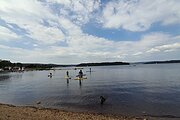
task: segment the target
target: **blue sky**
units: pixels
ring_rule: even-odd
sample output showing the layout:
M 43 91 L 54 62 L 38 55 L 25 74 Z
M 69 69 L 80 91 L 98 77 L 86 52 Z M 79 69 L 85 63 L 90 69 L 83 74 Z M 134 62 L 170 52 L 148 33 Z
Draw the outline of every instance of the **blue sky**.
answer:
M 0 59 L 5 59 L 10 60 L 13 62 L 24 62 L 47 63 L 53 63 L 66 64 L 86 62 L 124 61 L 131 62 L 144 61 L 159 60 L 180 59 L 180 0 L 156 0 L 152 1 L 148 0 L 78 0 L 74 1 L 70 0 L 0 0 Z

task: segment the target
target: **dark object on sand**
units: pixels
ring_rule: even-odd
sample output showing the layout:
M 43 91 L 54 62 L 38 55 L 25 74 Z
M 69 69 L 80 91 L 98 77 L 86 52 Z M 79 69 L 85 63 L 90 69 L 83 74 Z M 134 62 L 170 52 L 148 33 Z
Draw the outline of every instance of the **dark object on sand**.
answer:
M 107 99 L 102 96 L 100 96 L 100 99 L 101 105 L 106 101 L 106 100 Z
M 37 101 L 36 105 L 37 104 L 41 104 L 41 101 Z

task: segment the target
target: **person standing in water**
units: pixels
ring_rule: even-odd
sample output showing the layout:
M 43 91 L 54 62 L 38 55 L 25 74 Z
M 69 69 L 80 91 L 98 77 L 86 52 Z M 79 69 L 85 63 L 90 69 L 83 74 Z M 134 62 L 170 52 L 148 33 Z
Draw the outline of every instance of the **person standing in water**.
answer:
M 66 74 L 68 78 L 69 76 L 69 72 L 67 70 Z
M 83 77 L 83 73 L 81 69 L 79 72 L 79 78 L 82 78 Z
M 48 77 L 52 78 L 52 74 L 51 72 L 48 76 Z

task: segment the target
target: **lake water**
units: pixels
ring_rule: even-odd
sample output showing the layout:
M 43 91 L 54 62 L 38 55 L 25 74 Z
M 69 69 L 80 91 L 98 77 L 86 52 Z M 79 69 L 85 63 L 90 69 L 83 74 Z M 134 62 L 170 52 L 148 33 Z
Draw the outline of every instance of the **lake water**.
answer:
M 152 65 L 138 65 L 134 66 L 130 65 L 124 66 L 113 66 L 91 67 L 93 72 L 85 72 L 89 70 L 88 66 L 82 70 L 87 75 L 87 80 L 82 80 L 81 82 L 77 80 L 72 80 L 78 74 L 79 70 L 74 70 L 71 68 L 61 68 L 64 69 L 68 69 L 69 73 L 72 78 L 71 80 L 68 81 L 64 78 L 67 70 L 43 71 L 30 71 L 22 73 L 0 73 L 0 103 L 6 103 L 10 104 L 19 105 L 36 106 L 37 101 L 41 101 L 41 106 L 45 107 L 56 108 L 72 111 L 86 111 L 98 113 L 118 114 L 123 115 L 153 115 L 158 116 L 167 115 L 180 116 L 180 64 L 156 64 Z M 100 103 L 100 96 L 107 98 L 106 102 L 102 106 Z M 53 78 L 49 78 L 48 75 L 51 71 L 53 75 Z

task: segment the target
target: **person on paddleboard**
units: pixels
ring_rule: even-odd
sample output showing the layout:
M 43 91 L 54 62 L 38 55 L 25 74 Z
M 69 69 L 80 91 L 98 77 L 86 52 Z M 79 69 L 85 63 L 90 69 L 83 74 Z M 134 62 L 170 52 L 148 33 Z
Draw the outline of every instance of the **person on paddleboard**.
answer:
M 81 69 L 79 72 L 79 78 L 82 78 L 83 77 L 83 73 Z

